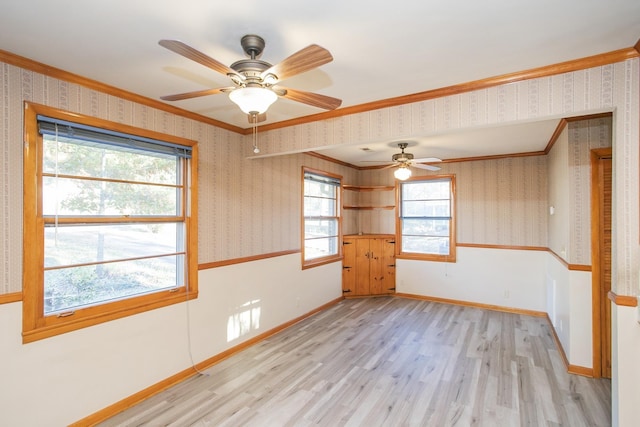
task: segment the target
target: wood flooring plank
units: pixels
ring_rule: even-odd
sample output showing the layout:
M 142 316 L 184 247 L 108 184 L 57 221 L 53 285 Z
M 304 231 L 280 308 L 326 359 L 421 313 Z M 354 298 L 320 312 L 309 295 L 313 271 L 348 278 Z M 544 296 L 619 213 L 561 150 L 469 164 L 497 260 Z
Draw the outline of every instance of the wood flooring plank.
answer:
M 345 300 L 280 332 L 206 369 L 205 374 L 191 378 L 105 421 L 101 426 L 213 426 L 217 427 L 396 426 L 572 426 L 609 426 L 611 421 L 611 389 L 609 380 L 591 379 L 568 374 L 545 319 L 527 316 L 397 297 L 381 297 Z

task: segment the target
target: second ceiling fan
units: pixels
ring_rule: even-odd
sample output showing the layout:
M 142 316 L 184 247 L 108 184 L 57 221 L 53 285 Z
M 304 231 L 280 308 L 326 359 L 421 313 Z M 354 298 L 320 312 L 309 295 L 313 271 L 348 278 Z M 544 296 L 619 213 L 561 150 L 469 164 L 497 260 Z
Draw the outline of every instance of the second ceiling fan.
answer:
M 241 45 L 248 58 L 239 60 L 228 66 L 178 40 L 159 40 L 160 45 L 176 53 L 225 75 L 231 79 L 233 86 L 209 89 L 164 96 L 160 99 L 167 101 L 175 101 L 223 93 L 228 93 L 231 100 L 237 104 L 248 115 L 251 123 L 266 120 L 265 113 L 269 106 L 280 97 L 328 110 L 337 109 L 341 104 L 342 100 L 328 96 L 280 86 L 281 81 L 316 68 L 333 60 L 329 51 L 315 44 L 310 45 L 291 55 L 276 65 L 272 65 L 259 59 L 265 46 L 264 39 L 256 35 L 245 35 L 241 40 Z
M 397 153 L 392 156 L 392 162 L 388 165 L 383 167 L 382 169 L 392 168 L 394 167 L 398 168 L 394 172 L 395 177 L 400 180 L 407 180 L 411 175 L 410 167 L 434 171 L 440 170 L 440 167 L 423 163 L 434 163 L 441 162 L 442 160 L 434 157 L 428 158 L 414 158 L 413 154 L 404 151 L 408 146 L 407 142 L 402 142 L 397 145 L 401 149 L 401 153 Z

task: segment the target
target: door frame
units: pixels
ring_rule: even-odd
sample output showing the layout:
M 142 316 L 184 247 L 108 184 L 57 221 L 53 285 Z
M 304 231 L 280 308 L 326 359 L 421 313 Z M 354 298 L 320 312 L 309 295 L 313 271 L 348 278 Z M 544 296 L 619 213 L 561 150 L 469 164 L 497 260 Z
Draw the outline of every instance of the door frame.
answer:
M 608 302 L 602 300 L 601 293 L 601 283 L 600 279 L 601 273 L 601 251 L 598 243 L 600 238 L 601 202 L 599 162 L 603 159 L 612 158 L 612 147 L 600 148 L 591 150 L 591 250 L 592 298 L 592 337 L 593 351 L 592 362 L 593 377 L 598 378 L 602 377 L 602 330 L 601 305 Z

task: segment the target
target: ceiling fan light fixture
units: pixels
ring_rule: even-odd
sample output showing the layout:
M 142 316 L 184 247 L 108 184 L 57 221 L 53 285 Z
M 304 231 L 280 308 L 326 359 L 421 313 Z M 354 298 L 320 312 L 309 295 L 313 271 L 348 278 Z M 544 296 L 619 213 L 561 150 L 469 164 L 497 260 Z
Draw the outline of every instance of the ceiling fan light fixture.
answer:
M 394 172 L 394 174 L 395 178 L 402 181 L 406 180 L 411 177 L 412 173 L 410 169 L 405 165 L 401 165 L 401 166 L 397 168 Z
M 266 112 L 269 107 L 277 100 L 278 96 L 270 89 L 259 87 L 243 87 L 234 90 L 229 93 L 229 99 L 240 107 L 243 112 L 247 114 L 262 114 Z

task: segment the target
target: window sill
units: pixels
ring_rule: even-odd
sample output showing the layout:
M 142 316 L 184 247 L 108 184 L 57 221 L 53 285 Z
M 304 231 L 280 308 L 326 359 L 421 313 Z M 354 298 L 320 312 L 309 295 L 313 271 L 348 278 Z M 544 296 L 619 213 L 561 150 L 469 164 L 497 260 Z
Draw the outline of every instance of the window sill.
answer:
M 303 259 L 302 268 L 303 270 L 306 269 L 320 266 L 336 262 L 342 261 L 342 256 L 336 254 L 336 256 L 314 259 L 315 260 L 305 261 Z
M 416 253 L 401 253 L 396 255 L 396 259 L 419 260 L 424 261 L 445 262 L 456 263 L 456 257 L 455 252 L 453 254 L 449 255 L 420 254 Z
M 198 298 L 198 291 L 190 291 L 187 295 L 183 287 L 182 291 L 172 292 L 168 295 L 158 299 L 158 294 L 154 294 L 142 296 L 137 299 L 130 299 L 107 304 L 76 310 L 71 316 L 61 317 L 53 315 L 41 319 L 44 325 L 30 329 L 24 328 L 22 335 L 24 344 L 33 342 L 69 332 L 148 311 Z

